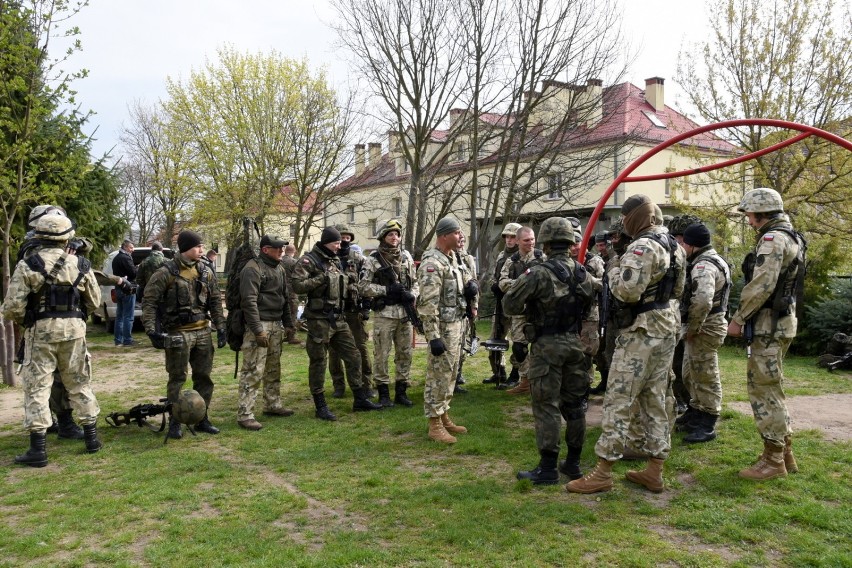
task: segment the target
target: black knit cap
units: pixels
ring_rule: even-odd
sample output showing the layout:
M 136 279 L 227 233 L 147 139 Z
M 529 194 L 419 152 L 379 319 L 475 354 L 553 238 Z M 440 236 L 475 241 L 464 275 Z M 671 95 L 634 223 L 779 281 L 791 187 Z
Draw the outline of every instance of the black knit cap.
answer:
M 323 229 L 319 243 L 325 245 L 334 242 L 341 241 L 342 237 L 340 232 L 334 227 L 327 227 Z
M 704 224 L 698 223 L 690 224 L 684 231 L 683 238 L 684 243 L 699 248 L 706 246 L 710 244 L 710 233 L 708 228 Z
M 180 232 L 177 238 L 178 250 L 183 253 L 197 246 L 201 245 L 203 241 L 201 236 L 197 233 L 189 230 L 185 230 Z

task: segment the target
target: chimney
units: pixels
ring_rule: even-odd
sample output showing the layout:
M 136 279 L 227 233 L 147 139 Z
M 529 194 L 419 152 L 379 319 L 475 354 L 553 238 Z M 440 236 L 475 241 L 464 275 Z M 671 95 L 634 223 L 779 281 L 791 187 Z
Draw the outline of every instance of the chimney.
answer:
M 381 143 L 372 142 L 368 144 L 369 148 L 369 167 L 372 168 L 377 167 L 381 159 Z
M 602 95 L 602 87 L 603 81 L 599 79 L 589 79 L 587 83 L 585 95 L 586 95 L 586 102 L 589 106 L 586 115 L 586 128 L 592 128 L 598 124 L 602 119 L 603 110 Z
M 664 94 L 664 79 L 659 77 L 653 77 L 645 80 L 646 85 L 645 90 L 645 97 L 647 102 L 657 111 L 661 111 L 665 109 Z
M 365 144 L 356 144 L 354 148 L 355 148 L 355 175 L 357 176 L 361 175 L 364 171 L 365 167 Z

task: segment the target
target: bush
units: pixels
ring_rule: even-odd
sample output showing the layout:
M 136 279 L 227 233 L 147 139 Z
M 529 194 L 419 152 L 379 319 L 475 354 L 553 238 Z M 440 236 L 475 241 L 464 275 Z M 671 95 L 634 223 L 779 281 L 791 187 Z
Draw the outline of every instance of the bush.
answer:
M 819 299 L 812 305 L 806 306 L 807 320 L 797 341 L 809 353 L 821 353 L 825 351 L 827 343 L 835 333 L 840 332 L 848 334 L 852 333 L 852 278 L 839 278 L 832 281 L 830 287 L 830 294 Z

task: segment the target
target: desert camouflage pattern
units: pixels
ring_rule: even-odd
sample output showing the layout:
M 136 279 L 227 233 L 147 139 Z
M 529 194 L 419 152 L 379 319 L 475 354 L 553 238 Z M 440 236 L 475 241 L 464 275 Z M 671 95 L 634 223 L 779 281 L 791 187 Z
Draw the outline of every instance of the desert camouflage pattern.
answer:
M 243 362 L 239 377 L 237 421 L 255 419 L 254 410 L 259 388 L 263 385 L 264 410 L 276 410 L 282 408 L 280 392 L 281 380 L 281 346 L 285 338 L 284 328 L 281 321 L 260 321 L 261 331 L 266 332 L 269 344 L 268 348 L 259 346 L 256 341 L 256 335 L 248 328 L 245 334 L 241 348 L 243 355 Z
M 511 318 L 503 313 L 501 317 L 502 333 L 498 335 L 497 312 L 492 317 L 492 323 L 490 339 L 506 339 L 510 332 L 511 328 Z M 489 351 L 488 356 L 492 374 L 496 375 L 502 367 L 505 367 L 505 356 L 503 351 Z M 495 281 L 499 283 L 499 275 L 502 268 L 505 263 L 505 259 L 513 253 L 506 254 L 506 250 L 501 250 L 497 257 L 495 264 L 495 268 L 499 268 L 495 274 Z M 510 355 L 510 361 L 512 365 L 517 365 L 513 355 Z M 511 230 L 508 234 L 513 236 L 520 226 Z M 506 235 L 506 228 L 502 234 Z
M 386 286 L 378 283 L 378 273 L 383 269 L 380 261 L 369 254 L 364 261 L 358 286 L 359 293 L 366 298 L 376 298 L 386 295 Z M 420 290 L 416 275 L 416 271 L 412 257 L 406 250 L 400 250 L 400 269 L 397 275 L 397 281 L 402 283 L 411 282 L 410 290 L 415 296 L 419 296 Z M 381 310 L 375 312 L 379 317 L 402 320 L 407 318 L 403 307 L 399 304 L 387 305 Z
M 390 384 L 389 360 L 392 349 L 394 354 L 395 382 L 409 384 L 413 351 L 412 342 L 413 326 L 408 320 L 397 318 L 387 318 L 380 315 L 375 315 L 373 327 L 374 357 L 373 375 L 376 384 Z
M 783 389 L 783 359 L 792 341 L 790 338 L 774 338 L 770 336 L 755 337 L 752 346 L 752 353 L 747 364 L 747 389 L 757 429 L 764 439 L 779 447 L 784 445 L 784 437 L 792 435 L 790 416 L 786 404 L 786 398 Z
M 783 211 L 783 201 L 779 193 L 773 189 L 769 188 L 757 188 L 747 192 L 743 197 L 737 209 L 742 212 L 765 213 L 779 212 Z
M 464 273 L 464 277 L 465 281 L 477 279 L 476 263 L 475 258 L 464 250 L 459 250 L 458 255 L 460 262 L 460 266 Z M 471 338 L 470 336 L 471 322 L 470 318 L 465 317 L 463 321 L 462 334 L 462 347 L 460 351 L 460 357 L 459 366 L 463 365 L 471 346 Z M 470 303 L 475 311 L 478 308 L 479 293 Z
M 585 265 L 587 276 L 593 287 L 595 293 L 587 315 L 584 319 L 580 335 L 580 340 L 582 344 L 584 353 L 591 359 L 596 356 L 600 347 L 599 322 L 600 317 L 599 312 L 599 295 L 602 289 L 602 283 L 605 270 L 605 264 L 602 258 L 598 255 L 590 255 L 586 260 Z M 590 375 L 593 371 L 590 364 L 589 369 Z

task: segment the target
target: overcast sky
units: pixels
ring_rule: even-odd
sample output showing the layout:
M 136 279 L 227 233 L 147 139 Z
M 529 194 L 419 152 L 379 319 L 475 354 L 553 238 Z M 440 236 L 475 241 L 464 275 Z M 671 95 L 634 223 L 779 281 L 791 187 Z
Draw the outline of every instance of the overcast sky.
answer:
M 307 57 L 313 67 L 326 66 L 333 84 L 346 83 L 347 67 L 334 43 L 337 37 L 329 25 L 335 15 L 327 0 L 308 2 L 293 0 L 103 0 L 90 0 L 90 4 L 71 21 L 80 28 L 83 51 L 73 55 L 67 69 L 89 69 L 89 77 L 75 83 L 81 107 L 96 111 L 90 129 L 97 127 L 94 155 L 99 156 L 118 145 L 120 129 L 127 120 L 129 104 L 136 100 L 153 103 L 165 96 L 166 77 L 187 77 L 191 69 L 203 66 L 207 57 L 215 60 L 217 47 L 227 44 L 242 52 L 268 52 L 273 49 L 288 57 Z M 623 0 L 626 34 L 641 51 L 627 78 L 641 88 L 648 77 L 659 76 L 666 79 L 666 103 L 680 109 L 683 99 L 673 78 L 682 41 L 694 41 L 707 35 L 705 2 L 699 0 Z

